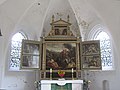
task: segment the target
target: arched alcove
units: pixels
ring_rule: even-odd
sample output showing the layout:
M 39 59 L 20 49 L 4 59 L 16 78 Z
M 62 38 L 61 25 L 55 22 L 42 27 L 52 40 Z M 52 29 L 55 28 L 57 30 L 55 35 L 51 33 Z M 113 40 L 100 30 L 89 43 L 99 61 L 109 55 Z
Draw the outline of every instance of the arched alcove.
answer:
M 109 81 L 107 80 L 103 80 L 102 86 L 103 84 L 103 90 L 110 90 L 109 87 Z

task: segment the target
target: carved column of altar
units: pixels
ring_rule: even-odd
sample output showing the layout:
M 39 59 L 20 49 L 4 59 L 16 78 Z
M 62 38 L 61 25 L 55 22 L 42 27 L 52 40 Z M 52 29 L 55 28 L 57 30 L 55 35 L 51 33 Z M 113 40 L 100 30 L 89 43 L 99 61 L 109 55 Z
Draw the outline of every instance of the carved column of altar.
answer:
M 83 82 L 83 80 L 41 80 L 41 90 L 82 90 Z

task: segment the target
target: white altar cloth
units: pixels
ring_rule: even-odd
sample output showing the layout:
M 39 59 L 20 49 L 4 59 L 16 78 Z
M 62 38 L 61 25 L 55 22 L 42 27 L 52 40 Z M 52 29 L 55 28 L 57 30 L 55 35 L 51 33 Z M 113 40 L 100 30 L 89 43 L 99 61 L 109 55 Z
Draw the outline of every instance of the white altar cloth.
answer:
M 83 80 L 41 80 L 41 90 L 51 90 L 51 84 L 54 83 L 58 84 L 59 85 L 65 85 L 67 83 L 72 83 L 72 90 L 82 90 L 83 82 Z

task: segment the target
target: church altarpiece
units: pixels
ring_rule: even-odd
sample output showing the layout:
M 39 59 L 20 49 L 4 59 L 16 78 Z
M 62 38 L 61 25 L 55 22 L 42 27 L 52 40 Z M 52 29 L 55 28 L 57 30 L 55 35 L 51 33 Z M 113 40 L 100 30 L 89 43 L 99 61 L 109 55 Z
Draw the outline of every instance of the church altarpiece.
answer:
M 64 78 L 67 80 L 72 80 L 72 79 L 76 80 L 81 78 L 81 71 L 86 70 L 100 70 L 101 68 L 100 46 L 100 42 L 98 41 L 84 41 L 83 43 L 80 37 L 81 36 L 75 36 L 70 29 L 71 24 L 69 21 L 69 16 L 67 21 L 65 21 L 60 18 L 60 20 L 54 21 L 54 15 L 52 18 L 51 29 L 47 37 L 42 37 L 40 41 L 25 40 L 24 39 L 22 43 L 21 62 L 21 69 L 26 69 L 39 70 L 40 72 L 40 79 L 43 80 L 47 80 L 51 79 L 53 80 L 57 80 L 60 78 Z

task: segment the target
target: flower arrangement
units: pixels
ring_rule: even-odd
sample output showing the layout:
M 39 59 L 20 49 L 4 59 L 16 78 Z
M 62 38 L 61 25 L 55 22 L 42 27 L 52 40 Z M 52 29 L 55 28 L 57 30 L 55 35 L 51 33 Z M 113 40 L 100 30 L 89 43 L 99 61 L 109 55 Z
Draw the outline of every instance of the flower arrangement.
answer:
M 58 74 L 62 79 L 64 77 L 65 73 L 65 71 L 60 70 L 59 69 Z

